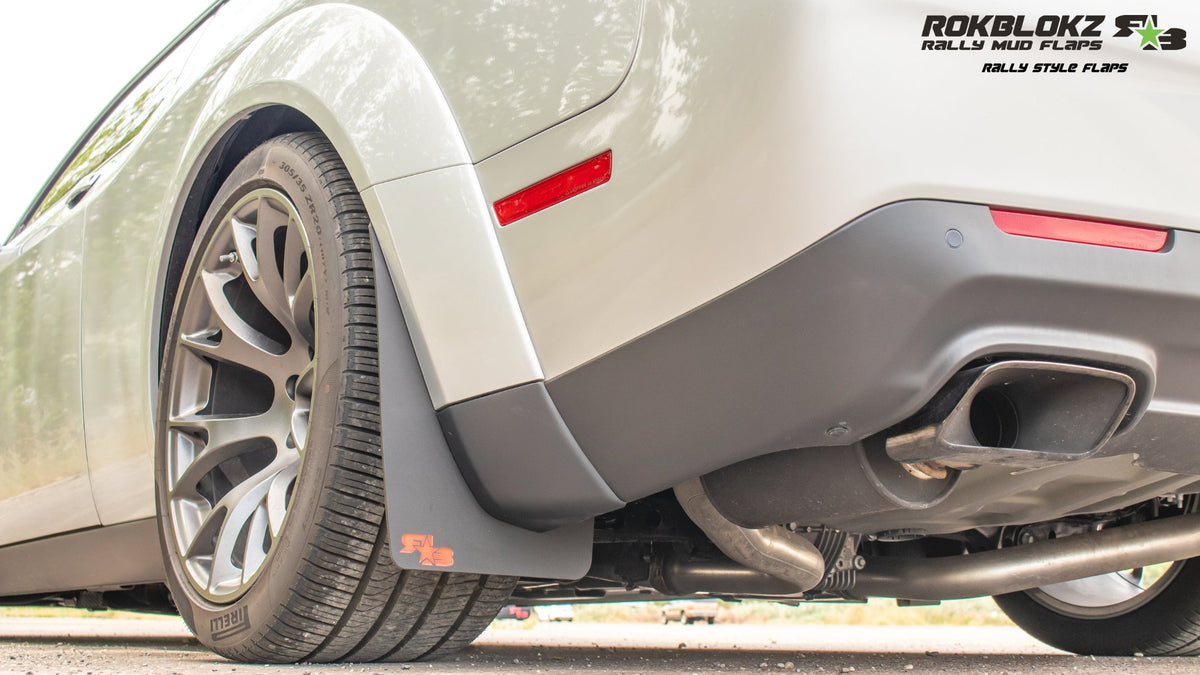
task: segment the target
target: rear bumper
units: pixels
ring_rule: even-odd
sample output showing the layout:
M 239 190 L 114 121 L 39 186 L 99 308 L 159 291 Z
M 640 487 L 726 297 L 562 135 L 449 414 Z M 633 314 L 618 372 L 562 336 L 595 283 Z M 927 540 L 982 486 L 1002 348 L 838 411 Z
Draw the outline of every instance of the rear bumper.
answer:
M 1163 252 L 1149 253 L 1013 236 L 998 230 L 985 206 L 935 201 L 906 201 L 875 209 L 769 271 L 704 306 L 597 359 L 547 382 L 548 392 L 584 454 L 620 499 L 633 500 L 743 459 L 791 448 L 850 444 L 885 429 L 915 413 L 957 371 L 976 358 L 997 355 L 1019 355 L 1100 364 L 1128 373 L 1138 385 L 1132 413 L 1099 455 L 1137 452 L 1145 467 L 1200 474 L 1200 454 L 1193 453 L 1190 441 L 1200 430 L 1200 234 L 1175 230 Z M 947 243 L 950 229 L 962 233 L 959 247 Z

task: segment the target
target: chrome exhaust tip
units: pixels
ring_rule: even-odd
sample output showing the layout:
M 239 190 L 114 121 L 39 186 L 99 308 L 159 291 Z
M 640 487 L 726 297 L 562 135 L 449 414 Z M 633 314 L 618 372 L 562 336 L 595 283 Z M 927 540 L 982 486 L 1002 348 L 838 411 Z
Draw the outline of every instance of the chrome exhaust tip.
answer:
M 1036 361 L 1004 361 L 963 373 L 921 414 L 916 428 L 887 438 L 886 455 L 899 462 L 914 465 L 936 463 L 956 468 L 967 468 L 984 464 L 998 464 L 1027 468 L 1082 459 L 1094 455 L 1117 429 L 1133 402 L 1136 387 L 1133 378 L 1119 372 L 1090 366 Z

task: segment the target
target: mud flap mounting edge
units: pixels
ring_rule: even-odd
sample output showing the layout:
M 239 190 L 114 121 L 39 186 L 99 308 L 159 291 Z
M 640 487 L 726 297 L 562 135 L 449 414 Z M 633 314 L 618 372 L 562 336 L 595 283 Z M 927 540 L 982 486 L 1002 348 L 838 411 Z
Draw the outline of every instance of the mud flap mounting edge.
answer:
M 447 444 L 425 384 L 404 317 L 399 298 L 377 240 L 372 236 L 375 271 L 379 354 L 382 438 L 386 510 L 392 556 L 400 568 L 438 571 L 510 575 L 555 579 L 578 579 L 585 574 L 591 563 L 593 524 L 591 519 L 545 532 L 535 532 L 498 520 L 484 511 L 466 483 Z

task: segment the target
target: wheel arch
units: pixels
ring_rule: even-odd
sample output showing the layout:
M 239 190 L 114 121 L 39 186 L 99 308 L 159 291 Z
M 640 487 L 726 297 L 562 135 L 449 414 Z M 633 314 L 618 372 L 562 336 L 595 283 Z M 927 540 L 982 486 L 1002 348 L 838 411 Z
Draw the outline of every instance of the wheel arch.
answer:
M 253 38 L 231 59 L 207 65 L 213 82 L 206 87 L 181 166 L 190 168 L 174 210 L 164 242 L 156 318 L 156 365 L 161 366 L 163 344 L 180 277 L 198 227 L 220 185 L 239 161 L 258 145 L 275 136 L 296 131 L 320 131 L 331 141 L 360 191 L 379 183 L 444 167 L 470 163 L 463 137 L 434 77 L 414 47 L 392 23 L 368 10 L 346 5 L 328 5 L 302 9 L 280 17 Z M 228 39 L 221 27 L 213 27 L 213 41 Z M 348 51 L 339 38 L 353 37 L 357 48 Z M 312 35 L 312 39 L 296 40 L 295 35 Z M 368 81 L 355 78 L 366 73 Z
M 174 228 L 168 239 L 162 275 L 162 297 L 159 303 L 160 315 L 157 322 L 157 365 L 161 368 L 167 330 L 184 267 L 201 223 L 218 190 L 237 164 L 257 146 L 276 136 L 287 133 L 320 130 L 312 120 L 294 108 L 281 105 L 271 105 L 247 112 L 226 123 L 222 132 L 210 141 L 193 168 L 173 220 Z

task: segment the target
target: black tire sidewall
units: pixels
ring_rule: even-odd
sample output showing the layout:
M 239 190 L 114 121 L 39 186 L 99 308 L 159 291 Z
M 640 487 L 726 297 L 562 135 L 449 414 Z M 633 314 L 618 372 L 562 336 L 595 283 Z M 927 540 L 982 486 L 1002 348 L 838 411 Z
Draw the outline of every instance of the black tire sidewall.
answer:
M 168 333 L 159 390 L 155 461 L 155 482 L 161 546 L 168 584 L 181 615 L 202 643 L 221 653 L 236 655 L 244 645 L 255 644 L 277 620 L 278 613 L 294 594 L 306 557 L 312 548 L 313 529 L 330 465 L 335 430 L 343 392 L 345 327 L 348 319 L 342 299 L 346 282 L 339 252 L 337 214 L 315 169 L 297 149 L 283 141 L 286 137 L 262 145 L 240 162 L 218 192 L 202 224 L 185 269 Z M 180 309 L 187 303 L 195 270 L 227 211 L 248 192 L 265 187 L 277 189 L 287 195 L 298 210 L 309 243 L 311 268 L 316 284 L 316 353 L 318 368 L 310 414 L 310 427 L 303 462 L 279 539 L 275 543 L 258 577 L 244 594 L 228 604 L 216 604 L 195 592 L 177 556 L 171 552 L 175 534 L 167 511 L 164 452 L 166 444 L 165 418 L 169 409 L 170 375 L 180 323 Z
M 1136 653 L 1153 654 L 1170 653 L 1170 643 L 1186 644 L 1193 642 L 1199 635 L 1184 635 L 1187 624 L 1200 633 L 1200 626 L 1195 625 L 1200 618 L 1200 558 L 1181 562 L 1181 569 L 1158 594 L 1139 607 L 1118 616 L 1090 619 L 1064 615 L 1039 602 L 1023 591 L 994 597 L 996 602 L 1009 618 L 1029 634 L 1052 646 L 1079 654 L 1129 656 Z

